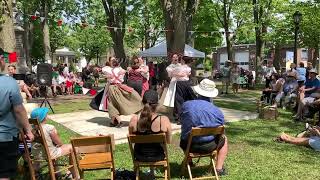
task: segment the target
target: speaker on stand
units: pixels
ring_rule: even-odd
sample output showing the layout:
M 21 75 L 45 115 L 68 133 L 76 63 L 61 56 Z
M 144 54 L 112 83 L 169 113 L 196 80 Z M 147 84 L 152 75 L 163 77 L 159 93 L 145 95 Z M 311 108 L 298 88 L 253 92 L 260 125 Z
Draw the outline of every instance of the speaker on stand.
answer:
M 47 93 L 47 89 L 48 85 L 50 88 L 52 84 L 52 65 L 47 63 L 37 64 L 37 81 L 40 87 L 45 89 L 44 98 L 40 106 L 41 108 L 44 104 L 45 107 L 49 106 L 52 112 L 54 113 L 54 111 L 48 99 Z

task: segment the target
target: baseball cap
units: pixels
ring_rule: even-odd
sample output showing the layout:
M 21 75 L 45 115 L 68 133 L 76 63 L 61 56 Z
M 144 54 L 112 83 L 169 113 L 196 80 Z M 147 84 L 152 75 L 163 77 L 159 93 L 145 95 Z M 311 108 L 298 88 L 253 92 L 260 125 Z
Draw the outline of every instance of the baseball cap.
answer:
M 45 107 L 40 107 L 42 108 L 35 108 L 31 113 L 30 117 L 33 119 L 38 119 L 38 120 L 40 123 L 43 122 L 43 121 L 47 115 L 49 111 L 49 109 Z

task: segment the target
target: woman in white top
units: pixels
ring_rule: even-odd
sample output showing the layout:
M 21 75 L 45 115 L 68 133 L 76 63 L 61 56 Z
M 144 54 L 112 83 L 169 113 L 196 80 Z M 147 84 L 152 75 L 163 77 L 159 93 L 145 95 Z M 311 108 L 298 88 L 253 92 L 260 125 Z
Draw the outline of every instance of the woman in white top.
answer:
M 112 68 L 106 68 L 102 70 L 106 75 L 109 86 L 108 87 L 108 102 L 107 106 L 109 114 L 112 120 L 110 126 L 122 127 L 123 124 L 121 122 L 120 115 L 129 115 L 140 112 L 143 107 L 141 100 L 141 96 L 135 91 L 130 87 L 122 83 L 124 82 L 124 78 L 126 71 L 119 66 L 120 64 L 116 58 L 112 58 L 111 61 Z
M 174 107 L 175 99 L 176 85 L 177 81 L 189 81 L 189 77 L 191 73 L 191 69 L 188 65 L 179 63 L 179 58 L 177 54 L 174 54 L 172 57 L 172 62 L 166 69 L 168 73 L 168 75 L 171 79 L 169 87 L 166 95 L 164 101 L 164 106 L 170 107 Z

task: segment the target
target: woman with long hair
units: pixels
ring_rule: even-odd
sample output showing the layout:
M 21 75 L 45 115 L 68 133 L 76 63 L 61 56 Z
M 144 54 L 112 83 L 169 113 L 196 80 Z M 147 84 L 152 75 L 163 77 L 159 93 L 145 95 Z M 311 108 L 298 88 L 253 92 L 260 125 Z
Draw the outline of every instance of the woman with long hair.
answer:
M 142 101 L 144 105 L 143 109 L 139 115 L 133 115 L 130 121 L 129 126 L 129 134 L 147 135 L 151 134 L 166 133 L 167 144 L 171 142 L 171 124 L 169 118 L 165 116 L 157 114 L 157 111 L 159 98 L 157 92 L 153 90 L 147 90 L 144 95 Z M 164 151 L 161 145 L 156 143 L 152 143 L 148 144 L 136 144 L 134 148 L 134 155 L 137 160 L 144 161 L 154 161 L 163 160 L 165 156 Z
M 107 80 L 109 84 L 108 89 L 108 103 L 107 108 L 112 121 L 111 120 L 110 126 L 122 127 L 122 123 L 119 115 L 130 115 L 139 112 L 143 108 L 140 95 L 132 88 L 122 83 L 124 82 L 124 78 L 126 71 L 120 67 L 120 62 L 115 58 L 111 58 L 111 64 L 112 68 L 108 68 L 104 70 L 105 75 L 106 73 Z

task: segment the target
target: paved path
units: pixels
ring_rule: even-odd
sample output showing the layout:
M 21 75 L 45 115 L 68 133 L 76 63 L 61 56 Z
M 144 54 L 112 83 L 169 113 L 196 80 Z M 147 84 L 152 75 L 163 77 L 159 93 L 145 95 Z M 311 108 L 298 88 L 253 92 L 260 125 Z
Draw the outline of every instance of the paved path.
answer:
M 115 138 L 117 144 L 126 142 L 126 137 L 128 133 L 128 124 L 131 116 L 123 116 L 121 117 L 126 126 L 119 128 L 112 128 L 108 126 L 111 120 L 109 117 L 108 113 L 95 111 L 85 111 L 83 112 L 76 112 L 72 113 L 58 114 L 50 115 L 51 119 L 61 124 L 77 133 L 81 135 L 88 136 L 95 136 L 101 134 L 114 134 Z M 221 108 L 225 116 L 226 122 L 230 122 L 242 120 L 256 119 L 258 114 L 249 112 Z M 180 130 L 180 126 L 172 122 L 172 126 L 174 133 L 181 131 Z

